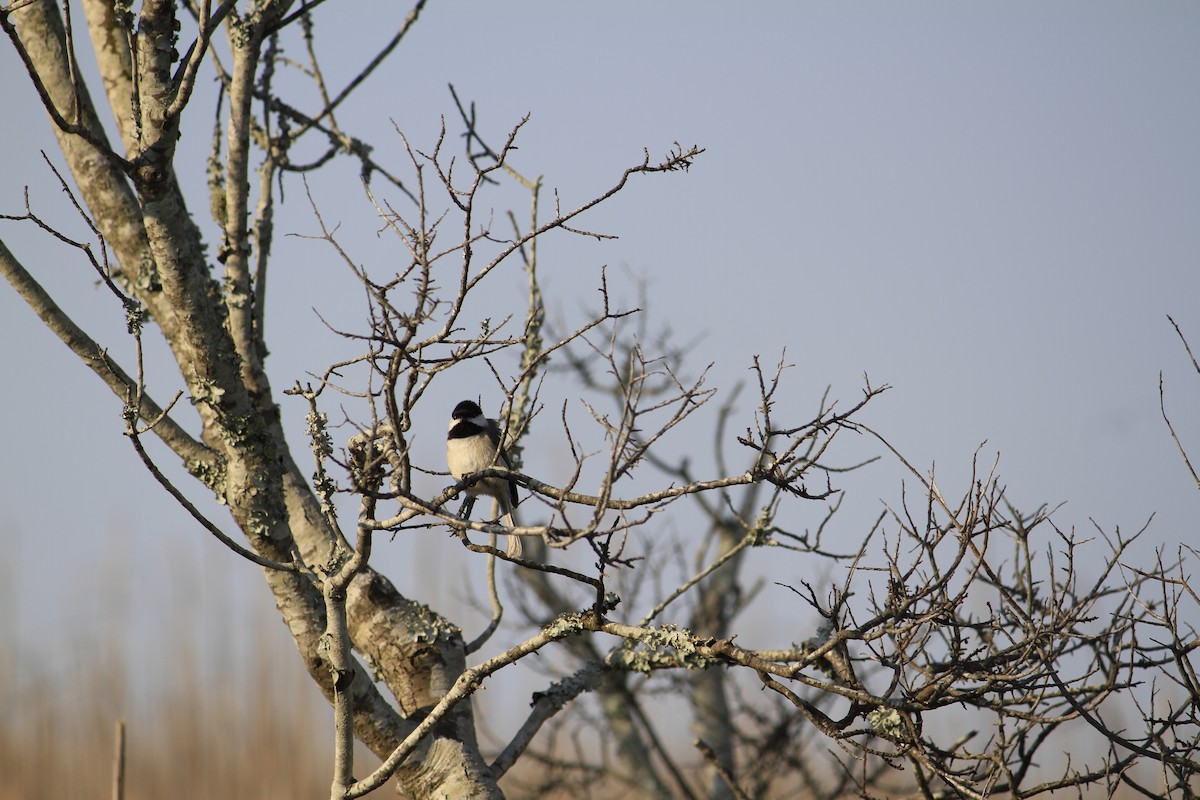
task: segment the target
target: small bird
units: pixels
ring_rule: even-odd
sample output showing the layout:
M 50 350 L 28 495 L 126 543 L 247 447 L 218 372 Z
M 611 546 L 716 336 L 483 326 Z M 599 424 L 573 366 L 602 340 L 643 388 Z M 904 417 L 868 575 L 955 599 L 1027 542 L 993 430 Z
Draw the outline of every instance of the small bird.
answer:
M 501 444 L 501 430 L 496 420 L 486 418 L 478 404 L 468 399 L 456 404 L 450 420 L 447 441 L 447 462 L 450 472 L 456 480 L 461 480 L 464 476 L 496 466 L 511 469 L 511 464 Z M 516 527 L 513 510 L 517 502 L 517 490 L 515 482 L 501 478 L 487 478 L 472 485 L 467 491 L 470 497 L 487 496 L 497 499 L 501 512 L 500 523 L 508 527 Z M 520 557 L 522 550 L 521 537 L 509 534 L 507 544 L 507 554 L 511 557 Z

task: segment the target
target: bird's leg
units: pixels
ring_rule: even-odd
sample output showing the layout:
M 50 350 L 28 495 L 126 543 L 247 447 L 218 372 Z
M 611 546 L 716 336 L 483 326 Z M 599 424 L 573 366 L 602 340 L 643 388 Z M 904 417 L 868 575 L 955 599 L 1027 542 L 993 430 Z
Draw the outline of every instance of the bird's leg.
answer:
M 475 500 L 475 497 L 471 495 L 467 495 L 464 500 L 459 512 L 459 516 L 465 519 L 469 518 L 472 511 Z

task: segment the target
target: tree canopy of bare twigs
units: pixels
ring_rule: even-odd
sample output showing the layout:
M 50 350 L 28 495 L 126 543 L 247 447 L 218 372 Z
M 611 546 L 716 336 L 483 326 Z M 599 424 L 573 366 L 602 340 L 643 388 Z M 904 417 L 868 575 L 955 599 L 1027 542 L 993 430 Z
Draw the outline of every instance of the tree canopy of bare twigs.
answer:
M 327 3 L 144 2 L 138 7 L 86 0 L 78 7 L 45 0 L 17 0 L 0 7 L 0 21 L 59 142 L 46 171 L 69 194 L 89 234 L 77 241 L 29 202 L 5 224 L 37 225 L 96 273 L 133 341 L 133 363 L 123 363 L 64 312 L 37 280 L 41 269 L 0 243 L 0 269 L 45 325 L 124 403 L 124 434 L 152 475 L 234 559 L 258 564 L 311 679 L 334 707 L 331 798 L 363 797 L 394 776 L 407 797 L 483 797 L 561 792 L 648 797 L 1039 797 L 1063 790 L 1193 797 L 1197 787 L 1200 698 L 1190 548 L 1133 558 L 1138 533 L 1061 530 L 1049 509 L 1021 510 L 1009 502 L 995 464 L 977 459 L 961 496 L 944 497 L 935 473 L 909 463 L 864 416 L 888 387 L 867 379 L 849 402 L 824 397 L 808 410 L 789 387 L 786 351 L 753 360 L 747 389 L 720 394 L 686 350 L 665 343 L 650 312 L 617 302 L 604 272 L 595 273 L 595 307 L 562 324 L 548 322 L 539 243 L 549 237 L 608 238 L 589 226 L 589 212 L 648 180 L 683 180 L 705 151 L 682 143 L 655 143 L 584 202 L 567 205 L 515 157 L 525 120 L 495 127 L 453 89 L 439 137 L 413 142 L 397 127 L 389 158 L 338 124 L 338 108 L 418 26 L 424 0 L 416 2 L 389 42 L 344 86 L 329 85 L 312 44 Z M 290 202 L 309 202 L 318 232 L 309 243 L 316 257 L 339 260 L 362 290 L 368 310 L 354 328 L 324 327 L 355 354 L 274 387 L 268 377 L 265 313 L 275 210 L 286 187 Z M 468 362 L 486 363 L 485 411 L 498 414 L 513 465 L 470 474 L 431 497 L 418 477 L 446 470 L 413 455 L 414 414 Z M 492 622 L 475 637 L 372 567 L 373 549 L 399 546 L 396 532 L 456 537 L 464 560 L 485 559 Z M 854 541 L 825 535 L 842 503 L 843 440 L 868 440 L 906 493 Z M 347 168 L 362 174 L 363 206 L 394 244 L 390 266 L 363 266 L 304 182 L 309 172 Z M 555 666 L 500 749 L 484 749 L 477 735 L 477 690 L 540 652 Z M 774 631 L 771 642 L 750 642 L 746 610 L 760 592 L 749 577 L 755 559 L 793 559 L 803 580 L 775 588 L 810 626 Z M 515 480 L 523 497 L 517 528 L 458 510 L 453 501 L 481 480 Z M 181 132 L 199 140 L 215 118 L 204 198 L 181 189 Z M 570 467 L 551 477 L 524 473 L 521 449 L 533 428 L 554 440 Z M 144 336 L 168 347 L 187 392 L 161 398 L 143 361 Z M 685 528 L 676 558 L 688 573 L 670 586 L 644 556 L 662 544 L 672 519 Z M 158 439 L 196 481 L 184 486 L 166 477 L 143 443 Z M 713 449 L 711 458 L 674 458 L 662 444 L 679 431 Z M 663 707 L 692 724 L 693 747 L 679 747 L 664 734 Z M 525 208 L 497 216 L 489 193 L 500 186 L 527 193 Z M 523 304 L 481 308 L 478 298 L 501 284 L 521 287 Z M 284 69 L 317 86 L 316 108 L 289 97 Z M 194 103 L 198 76 L 214 74 L 220 88 L 215 110 Z M 307 446 L 289 448 L 284 420 L 305 417 Z M 192 501 L 206 492 L 228 507 L 227 519 L 211 518 Z M 374 771 L 354 768 L 356 738 L 382 760 Z M 526 555 L 513 558 L 494 546 L 504 533 L 522 537 Z M 1083 547 L 1105 551 L 1100 570 L 1079 566 Z M 86 29 L 98 57 L 83 65 L 77 38 Z M 798 508 L 819 509 L 820 524 L 798 528 Z M 1070 752 L 1066 738 L 1081 736 L 1096 746 Z M 513 576 L 507 617 L 500 574 Z

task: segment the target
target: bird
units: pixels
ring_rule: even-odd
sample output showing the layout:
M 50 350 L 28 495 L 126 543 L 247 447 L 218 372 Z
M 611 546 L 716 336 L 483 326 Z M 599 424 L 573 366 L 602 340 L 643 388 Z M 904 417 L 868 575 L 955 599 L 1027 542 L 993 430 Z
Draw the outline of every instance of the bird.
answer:
M 447 440 L 447 462 L 451 475 L 460 481 L 464 476 L 496 466 L 511 469 L 511 463 L 501 444 L 501 429 L 496 420 L 485 417 L 479 405 L 472 400 L 464 400 L 456 405 L 450 418 Z M 513 510 L 517 502 L 517 490 L 515 482 L 502 478 L 489 477 L 475 483 L 466 490 L 470 497 L 487 496 L 497 499 L 501 513 L 500 523 L 510 528 L 516 526 Z M 520 557 L 522 550 L 521 538 L 510 533 L 507 543 L 507 554 L 514 558 Z

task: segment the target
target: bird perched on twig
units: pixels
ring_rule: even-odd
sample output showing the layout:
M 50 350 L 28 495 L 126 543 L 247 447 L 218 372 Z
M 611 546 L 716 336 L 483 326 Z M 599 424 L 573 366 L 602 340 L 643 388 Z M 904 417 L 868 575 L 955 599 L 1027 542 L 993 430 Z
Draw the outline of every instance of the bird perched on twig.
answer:
M 501 442 L 501 430 L 496 420 L 485 417 L 479 405 L 469 399 L 456 404 L 450 419 L 447 440 L 447 462 L 450 472 L 456 480 L 461 480 L 464 476 L 493 467 L 512 468 Z M 513 510 L 517 502 L 516 482 L 501 478 L 487 478 L 475 483 L 466 490 L 470 497 L 487 496 L 497 499 L 501 513 L 500 523 L 510 528 L 516 526 Z M 520 536 L 509 534 L 507 544 L 507 555 L 518 558 L 523 550 Z

